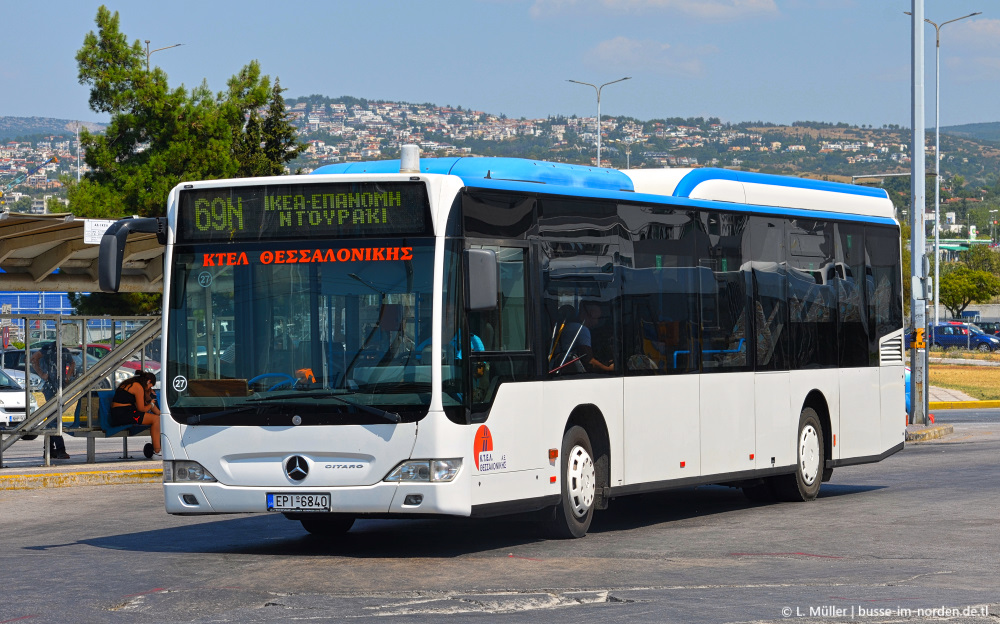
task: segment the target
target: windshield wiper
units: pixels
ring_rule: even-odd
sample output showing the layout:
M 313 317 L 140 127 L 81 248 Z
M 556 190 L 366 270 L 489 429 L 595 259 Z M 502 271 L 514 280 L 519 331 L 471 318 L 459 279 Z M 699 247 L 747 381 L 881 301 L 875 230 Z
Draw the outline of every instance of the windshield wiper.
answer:
M 381 417 L 393 423 L 397 424 L 401 422 L 402 418 L 398 413 L 392 412 L 371 406 L 365 405 L 351 401 L 337 394 L 327 391 L 298 392 L 248 399 L 247 402 L 255 402 L 276 401 L 289 399 L 310 398 L 329 398 L 334 399 L 361 411 Z

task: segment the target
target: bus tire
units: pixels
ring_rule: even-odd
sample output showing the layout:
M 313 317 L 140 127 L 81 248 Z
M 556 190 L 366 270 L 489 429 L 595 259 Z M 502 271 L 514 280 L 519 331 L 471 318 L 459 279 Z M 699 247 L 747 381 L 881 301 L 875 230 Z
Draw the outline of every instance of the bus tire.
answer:
M 580 538 L 585 536 L 592 522 L 596 492 L 596 473 L 591 442 L 586 430 L 579 426 L 572 426 L 565 432 L 561 450 L 561 500 L 548 527 L 548 533 L 553 537 L 561 539 Z
M 796 469 L 794 473 L 775 477 L 773 483 L 776 495 L 782 500 L 793 502 L 814 500 L 817 496 L 821 485 L 825 464 L 823 431 L 818 415 L 812 407 L 806 407 L 801 412 L 796 441 Z
M 316 536 L 329 538 L 336 537 L 348 532 L 355 522 L 355 517 L 347 514 L 325 513 L 319 513 L 315 514 L 305 514 L 298 516 L 298 519 L 305 530 L 311 534 Z

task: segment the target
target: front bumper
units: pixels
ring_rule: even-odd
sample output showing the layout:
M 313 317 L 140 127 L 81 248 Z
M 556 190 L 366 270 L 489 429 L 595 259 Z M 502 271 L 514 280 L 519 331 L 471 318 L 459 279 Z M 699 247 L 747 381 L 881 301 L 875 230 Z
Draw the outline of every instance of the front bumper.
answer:
M 471 516 L 471 498 L 467 479 L 460 474 L 455 481 L 444 483 L 419 482 L 396 483 L 382 482 L 368 486 L 340 487 L 264 487 L 234 486 L 217 483 L 164 483 L 165 509 L 170 514 L 186 515 L 266 512 L 266 493 L 325 493 L 331 496 L 331 512 L 355 515 L 379 515 L 383 514 Z M 414 505 L 403 504 L 408 495 L 420 495 L 421 503 Z

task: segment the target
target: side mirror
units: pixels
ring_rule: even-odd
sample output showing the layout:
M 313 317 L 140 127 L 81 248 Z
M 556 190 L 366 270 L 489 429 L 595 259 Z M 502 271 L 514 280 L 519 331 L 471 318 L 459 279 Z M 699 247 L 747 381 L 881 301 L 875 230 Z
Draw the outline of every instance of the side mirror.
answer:
M 118 221 L 108 228 L 102 238 L 100 245 L 98 271 L 100 289 L 105 292 L 118 292 L 120 284 L 125 246 L 129 232 L 156 233 L 160 244 L 166 244 L 166 218 L 126 218 Z
M 495 252 L 491 250 L 481 249 L 466 249 L 464 253 L 465 283 L 465 301 L 466 309 L 470 311 L 482 311 L 493 310 L 498 307 L 498 264 Z

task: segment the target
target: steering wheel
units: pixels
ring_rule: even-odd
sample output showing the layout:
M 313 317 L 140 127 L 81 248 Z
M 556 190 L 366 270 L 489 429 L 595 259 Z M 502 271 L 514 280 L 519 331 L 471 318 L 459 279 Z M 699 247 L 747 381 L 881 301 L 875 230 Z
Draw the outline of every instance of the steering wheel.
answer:
M 290 385 L 295 383 L 295 379 L 290 375 L 282 373 L 265 373 L 248 380 L 248 386 L 262 379 L 273 377 L 278 377 L 283 378 L 281 381 L 270 387 L 267 391 L 272 391 L 286 385 Z

